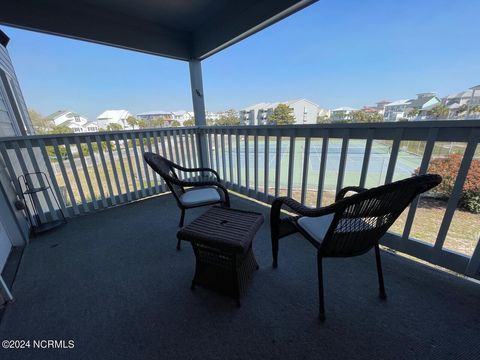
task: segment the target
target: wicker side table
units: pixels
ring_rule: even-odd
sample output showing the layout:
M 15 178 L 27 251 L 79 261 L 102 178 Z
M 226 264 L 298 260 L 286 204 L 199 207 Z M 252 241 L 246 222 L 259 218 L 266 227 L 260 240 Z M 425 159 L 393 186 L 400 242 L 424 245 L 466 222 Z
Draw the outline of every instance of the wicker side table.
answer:
M 177 233 L 177 239 L 191 242 L 196 258 L 195 274 L 191 286 L 192 290 L 197 285 L 201 285 L 235 297 L 237 301 L 237 305 L 240 306 L 240 295 L 245 292 L 246 285 L 253 271 L 259 268 L 252 250 L 252 242 L 254 237 L 264 220 L 262 214 L 220 207 L 213 207 Z

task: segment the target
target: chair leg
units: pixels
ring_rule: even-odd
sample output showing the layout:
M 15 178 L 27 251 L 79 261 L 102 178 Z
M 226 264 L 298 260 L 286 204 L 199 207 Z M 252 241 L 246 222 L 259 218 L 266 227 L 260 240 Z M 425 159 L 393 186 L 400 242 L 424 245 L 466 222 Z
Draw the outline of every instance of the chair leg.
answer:
M 278 259 L 279 241 L 278 236 L 272 233 L 271 235 L 272 249 L 273 263 L 273 267 L 276 268 L 278 267 Z
M 382 268 L 381 264 L 380 251 L 378 243 L 376 244 L 375 245 L 375 249 L 376 263 L 378 276 L 379 286 L 379 297 L 382 299 L 386 299 L 386 294 L 385 290 L 384 283 Z
M 325 309 L 324 298 L 323 277 L 323 272 L 322 257 L 319 251 L 317 254 L 317 262 L 318 278 L 319 300 L 319 319 L 321 322 L 325 321 Z
M 183 227 L 184 223 L 185 213 L 185 209 L 181 209 L 181 219 L 180 217 L 179 227 Z
M 184 223 L 185 213 L 185 209 L 182 209 L 181 212 L 181 216 L 180 220 L 179 227 L 183 227 Z M 181 241 L 182 240 L 178 239 L 176 248 L 177 250 L 181 250 Z

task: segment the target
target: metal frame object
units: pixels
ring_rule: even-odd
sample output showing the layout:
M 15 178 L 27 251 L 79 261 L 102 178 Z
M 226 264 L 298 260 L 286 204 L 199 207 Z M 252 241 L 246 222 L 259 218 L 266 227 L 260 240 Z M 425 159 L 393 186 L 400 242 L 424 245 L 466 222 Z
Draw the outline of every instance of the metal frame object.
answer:
M 50 230 L 67 222 L 65 215 L 53 191 L 49 180 L 45 173 L 39 171 L 34 172 L 30 172 L 20 175 L 17 179 L 21 191 L 21 195 L 25 205 L 25 209 L 27 216 L 27 218 L 34 233 L 39 233 Z M 38 197 L 35 195 L 42 192 L 46 194 L 45 198 L 50 200 L 49 196 L 52 196 L 57 206 L 57 210 L 55 213 L 59 212 L 61 216 L 60 219 L 56 220 L 47 221 L 45 215 L 42 211 L 39 211 Z M 34 187 L 32 180 L 33 175 L 37 177 L 40 187 Z M 29 198 L 29 203 L 27 203 L 26 196 Z M 29 205 L 32 207 L 30 211 Z

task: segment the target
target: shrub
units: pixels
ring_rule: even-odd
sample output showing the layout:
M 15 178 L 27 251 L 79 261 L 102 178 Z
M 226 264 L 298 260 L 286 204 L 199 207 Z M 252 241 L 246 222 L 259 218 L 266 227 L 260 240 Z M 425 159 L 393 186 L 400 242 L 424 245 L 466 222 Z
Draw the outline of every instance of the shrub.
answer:
M 439 174 L 443 179 L 442 183 L 437 186 L 433 191 L 444 197 L 449 197 L 453 189 L 463 156 L 459 154 L 452 154 L 444 158 L 436 158 L 431 161 L 428 168 L 428 172 Z M 473 213 L 480 213 L 480 160 L 472 160 L 472 162 L 463 187 L 461 197 L 458 206 Z M 417 174 L 419 169 L 416 169 L 415 173 Z

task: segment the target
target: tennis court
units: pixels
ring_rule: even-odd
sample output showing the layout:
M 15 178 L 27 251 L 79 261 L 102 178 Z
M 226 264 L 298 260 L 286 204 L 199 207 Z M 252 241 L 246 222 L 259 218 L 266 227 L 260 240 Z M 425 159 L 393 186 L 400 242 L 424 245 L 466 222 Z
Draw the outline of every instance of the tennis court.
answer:
M 386 142 L 374 141 L 372 146 L 366 184 L 369 187 L 380 185 L 384 182 L 390 157 L 391 143 Z M 348 148 L 345 170 L 344 185 L 359 185 L 366 143 L 366 140 L 350 140 Z M 335 190 L 338 176 L 342 144 L 342 139 L 330 139 L 327 150 L 325 181 L 325 190 Z M 307 188 L 317 190 L 322 152 L 322 139 L 312 139 L 310 145 L 310 154 L 308 158 L 308 173 Z M 401 149 L 398 156 L 394 174 L 394 179 L 409 177 L 420 165 L 421 157 Z M 305 143 L 304 139 L 297 138 L 295 144 L 295 150 L 293 176 L 293 188 L 300 188 L 302 180 Z M 288 184 L 288 172 L 290 153 L 290 144 L 289 139 L 282 139 L 280 155 L 280 188 L 286 188 Z M 269 142 L 269 187 L 274 186 L 277 159 L 276 152 L 277 145 L 276 138 L 271 138 Z M 258 148 L 258 159 L 259 185 L 263 187 L 264 181 L 265 155 L 265 141 L 259 139 Z M 252 187 L 254 180 L 254 145 L 252 140 L 249 140 L 249 182 Z M 240 175 L 243 186 L 246 182 L 245 169 L 245 141 L 240 141 Z M 218 149 L 219 164 L 218 168 L 222 169 L 222 152 L 225 152 L 226 169 L 230 169 L 228 145 L 223 149 Z M 232 160 L 234 181 L 237 181 L 236 144 L 232 142 Z M 222 177 L 229 179 L 229 172 Z M 214 149 L 213 157 L 215 164 L 216 154 Z

